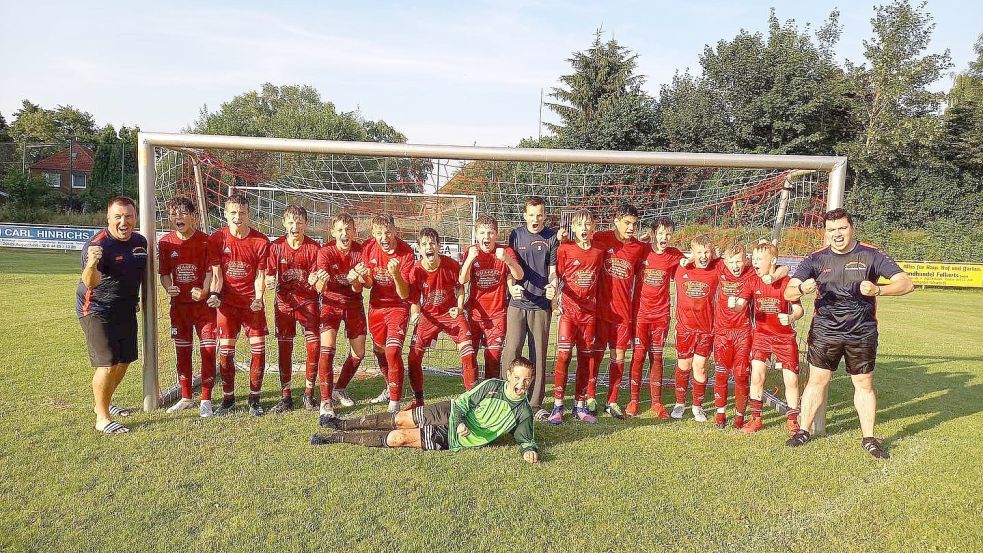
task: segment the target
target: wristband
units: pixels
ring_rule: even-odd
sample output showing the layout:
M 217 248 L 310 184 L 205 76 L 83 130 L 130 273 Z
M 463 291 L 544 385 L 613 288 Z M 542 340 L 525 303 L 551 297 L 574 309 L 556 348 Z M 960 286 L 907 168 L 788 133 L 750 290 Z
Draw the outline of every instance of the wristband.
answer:
M 216 291 L 210 291 L 208 295 L 209 298 L 214 297 L 221 299 L 221 293 Z
M 802 283 L 800 282 L 797 286 L 798 292 L 799 290 L 800 295 L 805 295 L 801 288 Z

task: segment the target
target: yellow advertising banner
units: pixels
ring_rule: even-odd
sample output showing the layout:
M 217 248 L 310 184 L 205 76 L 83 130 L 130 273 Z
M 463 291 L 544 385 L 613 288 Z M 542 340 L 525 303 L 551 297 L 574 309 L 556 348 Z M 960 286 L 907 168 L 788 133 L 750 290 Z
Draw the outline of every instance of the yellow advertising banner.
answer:
M 928 286 L 974 288 L 983 288 L 983 264 L 953 263 L 923 262 L 917 261 L 898 261 L 900 266 L 910 277 L 916 286 Z

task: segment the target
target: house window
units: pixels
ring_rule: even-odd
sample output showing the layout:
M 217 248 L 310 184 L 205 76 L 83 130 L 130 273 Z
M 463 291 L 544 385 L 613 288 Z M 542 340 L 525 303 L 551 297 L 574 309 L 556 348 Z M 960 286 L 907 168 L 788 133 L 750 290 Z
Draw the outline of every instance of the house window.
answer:
M 72 174 L 72 189 L 82 189 L 86 188 L 86 176 L 83 174 Z
M 61 186 L 61 175 L 58 173 L 43 173 L 49 187 L 54 187 L 56 188 Z

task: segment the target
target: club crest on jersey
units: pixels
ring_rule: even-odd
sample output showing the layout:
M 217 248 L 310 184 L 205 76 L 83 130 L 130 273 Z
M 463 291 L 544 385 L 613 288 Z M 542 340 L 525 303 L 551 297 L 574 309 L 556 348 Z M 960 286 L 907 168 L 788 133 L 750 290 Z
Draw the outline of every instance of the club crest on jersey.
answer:
M 614 249 L 613 248 L 609 248 L 607 251 L 608 254 L 612 254 L 614 253 Z
M 223 252 L 223 253 L 227 254 L 231 254 L 231 249 L 227 246 L 226 246 Z
M 576 266 L 580 265 L 580 261 L 578 260 L 574 260 L 572 264 L 575 266 Z
M 172 251 L 172 253 L 170 255 L 171 258 L 175 258 L 179 256 L 178 255 L 177 251 Z
M 857 261 L 853 261 L 845 264 L 844 270 L 849 271 L 866 271 L 868 267 L 863 262 Z
M 288 262 L 285 258 L 281 257 L 280 262 L 282 264 L 287 264 Z

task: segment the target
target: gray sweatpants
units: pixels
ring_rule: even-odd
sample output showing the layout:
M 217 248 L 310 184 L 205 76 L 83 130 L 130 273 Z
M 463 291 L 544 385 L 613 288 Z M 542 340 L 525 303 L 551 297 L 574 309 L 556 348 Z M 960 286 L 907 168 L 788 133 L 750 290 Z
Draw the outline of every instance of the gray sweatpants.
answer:
M 551 310 L 522 309 L 510 305 L 507 310 L 507 324 L 506 337 L 502 357 L 503 377 L 505 371 L 516 357 L 520 356 L 528 333 L 529 339 L 529 350 L 530 360 L 534 363 L 535 371 L 533 382 L 528 392 L 529 403 L 534 411 L 541 408 L 546 390 L 546 359 L 551 318 Z

